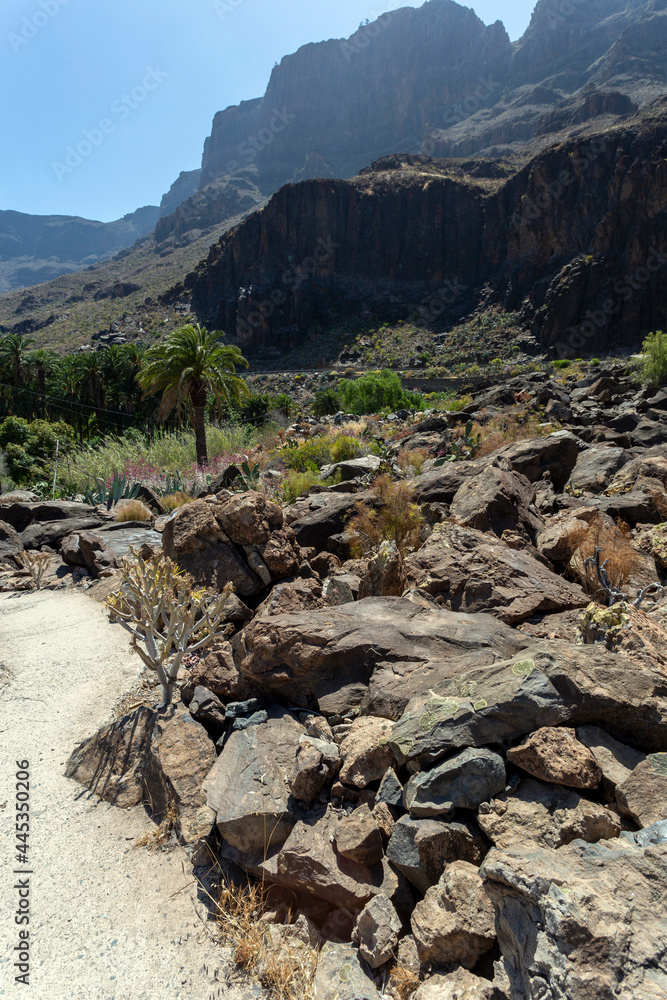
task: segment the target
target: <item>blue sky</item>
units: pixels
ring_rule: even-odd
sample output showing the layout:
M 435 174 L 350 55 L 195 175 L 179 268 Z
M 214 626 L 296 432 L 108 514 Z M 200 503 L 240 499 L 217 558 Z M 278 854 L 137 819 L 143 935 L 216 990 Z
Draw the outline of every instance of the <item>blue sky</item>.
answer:
M 63 214 L 110 221 L 145 204 L 156 204 L 180 172 L 200 166 L 202 148 L 215 112 L 241 100 L 262 96 L 274 63 L 306 42 L 349 36 L 365 18 L 373 19 L 397 3 L 380 0 L 339 0 L 315 3 L 307 0 L 133 0 L 3 0 L 0 9 L 0 86 L 5 98 L 0 109 L 0 126 L 5 152 L 0 163 L 0 208 L 36 214 Z M 479 0 L 473 7 L 486 24 L 502 19 L 513 41 L 520 36 L 528 24 L 535 0 Z M 66 150 L 84 141 L 91 149 L 78 163 Z

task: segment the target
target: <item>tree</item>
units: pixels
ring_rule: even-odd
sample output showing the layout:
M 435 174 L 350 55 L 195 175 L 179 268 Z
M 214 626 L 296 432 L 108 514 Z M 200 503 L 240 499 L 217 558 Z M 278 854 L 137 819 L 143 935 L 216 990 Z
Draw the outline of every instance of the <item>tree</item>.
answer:
M 178 409 L 185 403 L 194 428 L 198 465 L 208 465 L 205 425 L 206 402 L 209 393 L 214 397 L 220 414 L 224 402 L 237 403 L 242 395 L 249 396 L 250 392 L 244 381 L 235 373 L 238 365 L 249 366 L 238 347 L 220 344 L 222 333 L 208 331 L 199 325 L 188 324 L 170 333 L 163 342 L 149 349 L 144 356 L 137 379 L 147 396 L 162 391 L 159 417 L 163 422 L 174 407 Z
M 35 342 L 29 338 L 9 333 L 0 339 L 0 371 L 4 369 L 9 373 L 14 386 L 19 387 L 23 385 L 26 380 L 28 368 L 28 347 Z
M 30 371 L 36 376 L 37 388 L 40 398 L 40 415 L 43 420 L 46 416 L 46 382 L 47 376 L 51 375 L 55 371 L 57 364 L 57 356 L 53 352 L 43 349 L 31 350 L 27 355 L 27 365 Z

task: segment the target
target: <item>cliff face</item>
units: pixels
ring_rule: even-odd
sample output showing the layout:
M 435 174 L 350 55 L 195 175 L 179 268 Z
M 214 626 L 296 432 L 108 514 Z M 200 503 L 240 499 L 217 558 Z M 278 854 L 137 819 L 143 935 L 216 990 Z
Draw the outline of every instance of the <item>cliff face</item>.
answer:
M 36 216 L 10 211 L 0 211 L 0 292 L 27 286 L 78 270 L 112 256 L 135 243 L 138 239 L 152 231 L 157 221 L 159 209 L 149 205 L 109 224 L 69 216 Z
M 488 27 L 470 10 L 449 0 L 433 0 L 420 8 L 405 8 L 384 14 L 374 23 L 362 26 L 352 37 L 304 46 L 274 69 L 264 99 L 231 108 L 215 117 L 211 136 L 205 146 L 202 168 L 202 186 L 217 176 L 234 171 L 234 164 L 257 163 L 264 189 L 273 190 L 291 179 L 313 152 L 323 159 L 337 177 L 349 176 L 380 155 L 403 149 L 417 149 L 425 132 L 425 126 L 487 81 L 491 93 L 495 82 L 506 77 L 513 48 L 501 22 Z
M 189 171 L 183 171 L 172 185 L 169 191 L 162 197 L 159 210 L 159 214 L 160 218 L 166 217 L 176 210 L 181 204 L 198 190 L 201 178 L 201 169 Z
M 490 287 L 493 300 L 521 314 L 541 345 L 564 355 L 636 346 L 647 331 L 665 323 L 667 242 L 667 101 L 654 116 L 637 116 L 626 126 L 553 146 L 508 179 L 489 161 L 464 163 L 406 156 L 387 157 L 350 181 L 314 180 L 282 188 L 265 207 L 222 238 L 185 284 L 199 318 L 211 326 L 227 330 L 248 353 L 267 346 L 288 347 L 302 338 L 314 322 L 326 324 L 342 316 L 365 315 L 379 320 L 406 317 L 417 312 L 445 323 L 467 314 L 478 304 L 484 286 Z

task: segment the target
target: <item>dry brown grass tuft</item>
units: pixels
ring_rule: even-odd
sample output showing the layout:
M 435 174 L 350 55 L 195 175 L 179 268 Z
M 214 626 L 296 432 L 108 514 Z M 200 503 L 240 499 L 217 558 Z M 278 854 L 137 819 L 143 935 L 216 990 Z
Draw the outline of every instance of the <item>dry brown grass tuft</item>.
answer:
M 629 526 L 623 522 L 612 524 L 606 523 L 598 514 L 589 525 L 585 525 L 571 536 L 573 552 L 570 562 L 570 570 L 580 581 L 588 593 L 594 596 L 605 596 L 594 568 L 585 566 L 585 561 L 594 557 L 595 549 L 600 548 L 601 562 L 609 561 L 606 568 L 611 586 L 623 589 L 642 566 L 642 553 L 633 545 Z
M 179 813 L 176 805 L 173 801 L 169 803 L 161 823 L 156 826 L 154 830 L 148 832 L 134 842 L 134 848 L 146 847 L 150 850 L 155 851 L 160 849 L 170 838 L 173 831 L 177 830 L 179 822 Z
M 482 444 L 477 457 L 483 457 L 499 449 L 508 444 L 540 436 L 543 432 L 539 425 L 539 421 L 533 412 L 523 410 L 506 412 L 493 417 L 484 425 L 474 423 L 472 431 L 473 437 L 482 432 Z
M 397 457 L 397 461 L 399 466 L 404 473 L 412 467 L 416 475 L 420 475 L 425 461 L 429 456 L 429 451 L 425 448 L 412 448 L 414 449 L 402 448 Z
M 409 968 L 397 965 L 391 971 L 389 980 L 389 984 L 395 997 L 399 1000 L 409 1000 L 419 987 L 421 982 L 418 974 Z
M 383 541 L 394 541 L 401 556 L 420 544 L 420 532 L 423 522 L 423 517 L 419 508 L 413 501 L 413 489 L 405 482 L 394 482 L 390 476 L 385 474 L 380 476 L 374 481 L 372 489 L 379 509 L 374 509 L 365 504 L 359 505 L 357 513 L 349 522 L 349 530 L 354 534 L 353 553 L 357 556 L 366 555 L 376 550 Z
M 222 943 L 232 947 L 234 961 L 243 971 L 261 984 L 267 991 L 272 1000 L 311 1000 L 319 953 L 318 949 L 297 939 L 292 941 L 274 940 L 270 928 L 262 918 L 268 909 L 267 890 L 263 884 L 250 882 L 240 885 L 223 880 L 216 903 L 218 923 L 221 931 Z
M 123 500 L 119 501 L 115 508 L 115 516 L 114 518 L 116 522 L 130 522 L 135 521 L 144 522 L 148 522 L 152 520 L 153 516 L 148 507 L 139 500 L 134 499 L 132 500 Z
M 185 492 L 178 492 L 161 497 L 161 501 L 168 513 L 170 513 L 179 508 L 193 501 L 194 498 Z

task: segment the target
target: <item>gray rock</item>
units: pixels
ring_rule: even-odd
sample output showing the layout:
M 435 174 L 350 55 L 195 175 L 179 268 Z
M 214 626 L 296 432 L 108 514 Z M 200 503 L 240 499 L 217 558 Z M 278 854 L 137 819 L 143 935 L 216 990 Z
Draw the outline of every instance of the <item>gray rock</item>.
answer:
M 94 514 L 86 517 L 67 519 L 62 519 L 46 522 L 35 522 L 29 525 L 21 534 L 21 542 L 26 549 L 40 549 L 46 546 L 57 549 L 65 537 L 76 532 L 88 532 L 101 526 L 106 521 L 106 515 L 98 515 Z
M 663 820 L 667 820 L 667 753 L 651 754 L 635 768 L 631 774 L 616 788 L 616 798 L 620 811 L 625 815 L 630 817 L 641 827 L 645 828 Z
M 374 865 L 379 863 L 384 855 L 382 835 L 368 804 L 364 803 L 347 816 L 341 820 L 336 829 L 335 835 L 336 849 L 344 857 L 364 865 Z
M 463 671 L 458 676 L 433 685 L 430 694 L 416 696 L 399 722 L 394 725 L 389 743 L 399 762 L 418 761 L 423 766 L 436 762 L 450 752 L 467 747 L 493 744 L 511 737 L 522 736 L 544 726 L 555 726 L 563 723 L 600 725 L 619 739 L 631 739 L 650 749 L 660 750 L 667 745 L 667 694 L 662 673 L 596 646 L 580 646 L 559 640 L 539 642 L 516 658 L 492 666 Z
M 576 489 L 597 494 L 603 492 L 607 487 L 612 477 L 631 459 L 626 449 L 613 447 L 595 447 L 580 453 L 575 467 L 571 477 L 571 484 Z
M 14 569 L 17 565 L 17 557 L 24 547 L 18 532 L 10 525 L 0 519 L 0 564 L 7 563 Z M 2 512 L 2 508 L 0 508 L 0 515 Z
M 95 509 L 88 504 L 64 500 L 52 501 L 25 502 L 7 503 L 8 497 L 2 497 L 1 519 L 12 526 L 15 530 L 21 533 L 31 524 L 38 523 L 49 523 L 62 520 L 79 520 L 94 516 L 99 524 L 105 519 L 106 515 L 98 515 Z
M 501 449 L 496 455 L 510 461 L 515 471 L 520 473 L 533 482 L 537 482 L 547 471 L 556 490 L 562 491 L 567 483 L 576 464 L 579 454 L 577 438 L 567 431 L 560 431 L 545 437 L 516 442 Z
M 657 1000 L 667 995 L 667 970 L 664 959 L 667 936 L 667 900 L 663 889 L 667 881 L 667 844 L 641 849 L 624 840 L 611 844 L 589 844 L 577 841 L 557 850 L 543 848 L 490 852 L 481 871 L 496 910 L 496 923 L 503 965 L 510 982 L 509 994 L 514 1000 L 591 998 L 627 1000 Z
M 380 786 L 375 798 L 376 803 L 384 803 L 391 807 L 398 807 L 402 806 L 403 800 L 403 785 L 402 785 L 393 769 L 389 769 L 385 774 L 380 784 Z
M 363 457 L 326 465 L 321 469 L 320 478 L 323 481 L 340 473 L 341 481 L 345 482 L 377 471 L 381 464 L 382 460 L 378 457 L 374 455 L 368 455 Z
M 379 1000 L 380 996 L 373 981 L 368 975 L 356 947 L 352 945 L 327 942 L 321 950 L 314 981 L 314 997 L 318 1000 Z
M 243 852 L 261 852 L 286 841 L 295 823 L 287 778 L 293 768 L 303 729 L 287 711 L 272 709 L 266 722 L 231 734 L 205 781 L 208 805 L 217 813 L 217 824 L 221 835 L 234 847 Z
M 456 808 L 476 809 L 478 805 L 504 790 L 506 783 L 505 761 L 498 754 L 486 749 L 468 749 L 437 767 L 414 775 L 405 786 L 404 805 L 415 817 L 449 816 Z
M 430 819 L 416 819 L 410 816 L 403 816 L 395 824 L 386 852 L 387 858 L 423 895 L 430 886 L 436 884 L 448 863 L 458 860 L 466 861 L 478 867 L 488 851 L 488 842 L 473 820 L 446 822 Z
M 451 503 L 450 514 L 462 524 L 483 532 L 494 532 L 499 538 L 505 530 L 516 531 L 533 540 L 544 527 L 544 523 L 532 507 L 535 499 L 535 489 L 525 476 L 491 464 L 480 474 L 473 479 L 469 479 L 460 487 Z
M 358 943 L 361 956 L 372 969 L 377 969 L 390 960 L 394 955 L 402 925 L 394 906 L 386 896 L 378 895 L 367 904 L 358 917 L 353 934 L 353 940 Z
M 471 665 L 495 662 L 526 647 L 531 640 L 489 616 L 458 615 L 443 610 L 422 608 L 403 598 L 371 598 L 341 607 L 266 618 L 256 617 L 233 641 L 236 664 L 248 683 L 304 707 L 318 707 L 323 713 L 343 715 L 362 704 L 366 713 L 393 719 L 400 717 L 413 693 L 430 690 L 440 677 L 455 676 Z
M 195 688 L 193 697 L 188 707 L 191 714 L 197 721 L 203 724 L 208 724 L 219 729 L 224 728 L 226 721 L 225 708 L 220 699 L 205 687 L 199 686 Z
M 333 778 L 340 765 L 340 752 L 338 746 L 334 743 L 321 740 L 310 736 L 305 735 L 300 738 L 300 744 L 298 749 L 294 766 L 288 778 L 289 786 L 293 796 L 309 805 L 329 780 Z

